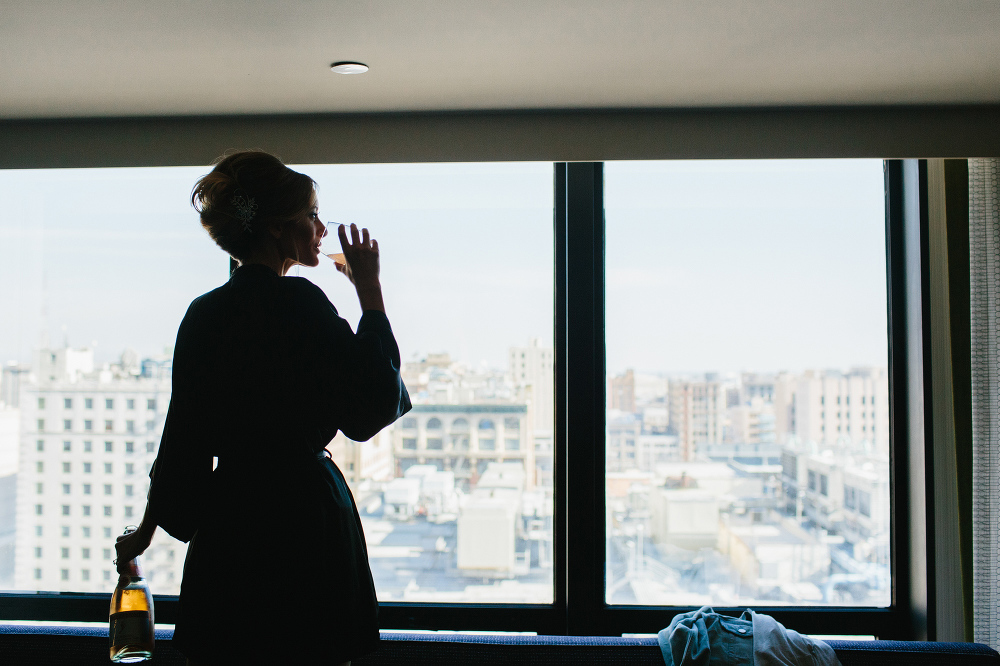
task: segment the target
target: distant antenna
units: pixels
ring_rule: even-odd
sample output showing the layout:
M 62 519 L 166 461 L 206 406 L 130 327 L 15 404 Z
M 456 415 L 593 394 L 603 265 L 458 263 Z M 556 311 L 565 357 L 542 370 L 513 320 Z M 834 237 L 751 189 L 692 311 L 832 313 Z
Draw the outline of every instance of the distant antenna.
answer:
M 40 321 L 41 330 L 39 338 L 40 348 L 45 349 L 49 349 L 48 322 L 48 299 L 47 276 L 46 264 L 44 260 L 42 262 L 42 287 Z M 42 241 L 44 244 L 44 233 L 42 233 Z M 44 255 L 44 246 L 43 248 L 43 257 Z

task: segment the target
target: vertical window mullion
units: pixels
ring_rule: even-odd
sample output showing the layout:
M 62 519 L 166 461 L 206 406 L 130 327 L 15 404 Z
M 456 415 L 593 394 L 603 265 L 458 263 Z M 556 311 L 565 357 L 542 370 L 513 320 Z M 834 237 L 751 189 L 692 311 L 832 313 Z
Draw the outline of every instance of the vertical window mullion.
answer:
M 562 360 L 565 364 L 565 410 L 560 425 L 565 426 L 564 492 L 567 509 L 565 526 L 567 560 L 566 579 L 567 633 L 577 635 L 600 633 L 600 618 L 604 603 L 605 504 L 604 499 L 605 368 L 604 311 L 604 220 L 602 163 L 567 163 L 565 167 L 565 242 L 566 278 L 565 297 L 566 311 L 565 342 Z

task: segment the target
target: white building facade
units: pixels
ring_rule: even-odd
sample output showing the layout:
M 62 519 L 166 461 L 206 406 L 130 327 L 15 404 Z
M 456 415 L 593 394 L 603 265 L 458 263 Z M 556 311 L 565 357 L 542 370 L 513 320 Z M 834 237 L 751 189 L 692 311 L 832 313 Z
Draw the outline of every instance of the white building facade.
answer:
M 92 350 L 86 349 L 40 350 L 33 371 L 20 386 L 20 428 L 17 483 L 14 589 L 27 590 L 82 591 L 109 591 L 117 580 L 113 563 L 115 537 L 141 520 L 149 484 L 148 473 L 155 458 L 170 395 L 169 363 L 139 365 L 132 355 L 124 354 L 122 363 L 95 368 Z M 156 593 L 176 593 L 179 588 L 185 545 L 161 533 L 142 559 L 148 577 Z

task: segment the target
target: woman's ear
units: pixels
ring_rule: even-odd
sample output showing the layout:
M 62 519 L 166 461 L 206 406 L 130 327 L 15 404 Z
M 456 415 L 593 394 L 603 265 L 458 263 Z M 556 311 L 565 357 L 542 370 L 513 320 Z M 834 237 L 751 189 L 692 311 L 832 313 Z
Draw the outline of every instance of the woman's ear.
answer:
M 282 223 L 275 221 L 268 224 L 267 229 L 271 236 L 275 239 L 280 239 L 282 234 L 283 227 Z

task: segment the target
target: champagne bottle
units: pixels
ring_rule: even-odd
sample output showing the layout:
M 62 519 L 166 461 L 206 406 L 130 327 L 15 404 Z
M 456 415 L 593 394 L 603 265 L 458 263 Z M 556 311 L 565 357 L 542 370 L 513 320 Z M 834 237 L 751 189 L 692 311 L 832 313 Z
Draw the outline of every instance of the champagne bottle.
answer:
M 110 658 L 113 663 L 135 663 L 152 659 L 154 644 L 154 617 L 152 596 L 139 564 L 139 558 L 137 557 L 123 566 L 119 566 L 119 579 L 111 601 L 110 612 Z M 135 530 L 127 528 L 117 541 Z

